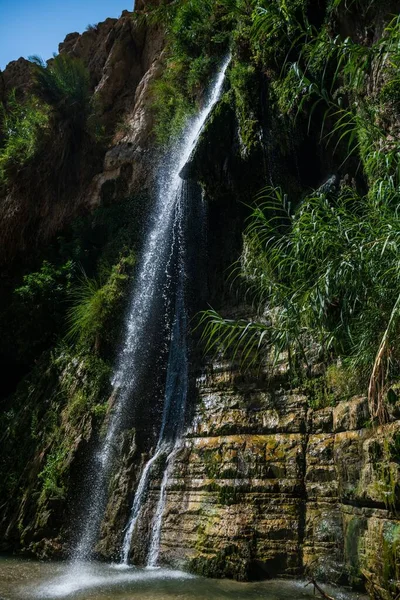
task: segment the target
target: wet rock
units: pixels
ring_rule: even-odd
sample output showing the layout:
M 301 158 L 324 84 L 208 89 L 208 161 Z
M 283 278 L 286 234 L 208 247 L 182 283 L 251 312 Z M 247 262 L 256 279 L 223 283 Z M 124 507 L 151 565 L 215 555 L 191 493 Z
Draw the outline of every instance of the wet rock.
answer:
M 306 397 L 286 388 L 281 381 L 239 378 L 235 369 L 222 362 L 207 375 L 198 380 L 199 398 L 191 425 L 187 430 L 184 444 L 176 459 L 172 476 L 167 487 L 167 499 L 161 538 L 161 561 L 176 567 L 188 567 L 202 575 L 240 579 L 311 573 L 320 580 L 383 590 L 387 588 L 389 574 L 395 581 L 400 541 L 400 522 L 385 501 L 385 490 L 379 489 L 385 440 L 397 440 L 398 423 L 374 430 L 365 427 L 366 398 L 359 398 L 320 410 L 309 410 Z M 153 481 L 147 504 L 150 522 L 158 497 L 159 479 Z M 395 597 L 380 591 L 382 600 Z M 375 556 L 375 547 L 382 547 L 380 557 Z M 390 568 L 382 557 L 384 551 L 388 557 Z
M 333 409 L 333 429 L 335 432 L 361 429 L 366 426 L 369 419 L 368 402 L 366 397 L 358 397 L 346 402 L 341 402 Z

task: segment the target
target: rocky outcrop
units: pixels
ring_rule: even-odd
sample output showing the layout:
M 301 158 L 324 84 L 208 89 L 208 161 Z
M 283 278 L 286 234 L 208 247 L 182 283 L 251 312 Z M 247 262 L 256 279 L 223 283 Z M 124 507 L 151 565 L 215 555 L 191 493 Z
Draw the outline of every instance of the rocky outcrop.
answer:
M 100 202 L 105 196 L 108 202 L 111 196 L 114 200 L 118 199 L 117 194 L 113 194 L 113 189 L 124 181 L 128 184 L 127 195 L 150 186 L 154 173 L 154 140 L 152 136 L 153 118 L 151 95 L 151 85 L 162 71 L 162 54 L 164 39 L 160 26 L 148 26 L 141 21 L 134 19 L 132 13 L 124 11 L 120 19 L 109 19 L 92 27 L 82 35 L 70 34 L 59 47 L 60 53 L 66 52 L 81 59 L 87 66 L 91 75 L 95 98 L 100 107 L 104 123 L 115 132 L 104 159 L 103 172 L 96 176 L 89 189 L 88 194 L 92 205 Z M 149 150 L 153 150 L 153 161 L 149 161 Z
M 185 567 L 206 575 L 241 579 L 299 575 L 307 571 L 320 579 L 367 587 L 380 598 L 394 598 L 400 591 L 399 571 L 400 523 L 396 511 L 399 507 L 398 489 L 400 457 L 399 451 L 400 425 L 399 421 L 380 428 L 369 428 L 367 400 L 361 397 L 316 411 L 310 408 L 305 394 L 287 387 L 283 378 L 255 378 L 241 375 L 227 364 L 218 364 L 198 382 L 199 401 L 192 423 L 185 436 L 169 483 L 161 543 L 161 560 L 175 566 Z M 155 481 L 146 510 L 151 514 L 158 497 L 159 481 Z
M 30 91 L 32 84 L 32 63 L 22 57 L 17 60 L 10 62 L 2 73 L 0 70 L 0 101 L 5 101 L 8 93 L 14 89 L 19 96 L 23 95 Z
M 119 19 L 109 19 L 90 28 L 82 34 L 74 33 L 68 35 L 59 47 L 60 53 L 67 53 L 82 60 L 88 69 L 96 106 L 109 143 L 102 149 L 96 149 L 94 157 L 86 155 L 80 160 L 78 182 L 69 192 L 64 185 L 61 192 L 54 193 L 48 182 L 54 176 L 46 171 L 46 159 L 36 173 L 32 188 L 41 180 L 40 191 L 34 194 L 34 202 L 17 187 L 6 191 L 7 196 L 0 200 L 0 232 L 3 242 L 0 257 L 8 267 L 14 257 L 52 240 L 55 234 L 70 224 L 74 218 L 99 206 L 128 198 L 135 194 L 146 195 L 153 184 L 156 155 L 152 133 L 153 117 L 151 94 L 152 83 L 161 73 L 161 55 L 164 43 L 161 27 L 146 24 L 133 18 L 132 13 L 125 11 Z M 13 88 L 21 97 L 32 89 L 32 64 L 21 58 L 10 63 L 1 75 L 0 86 L 0 99 L 5 100 Z

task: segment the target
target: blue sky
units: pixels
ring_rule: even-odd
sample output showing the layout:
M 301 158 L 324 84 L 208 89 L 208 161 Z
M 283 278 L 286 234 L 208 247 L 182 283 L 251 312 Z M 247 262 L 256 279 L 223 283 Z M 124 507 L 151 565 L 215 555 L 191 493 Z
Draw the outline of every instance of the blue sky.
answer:
M 76 31 L 81 32 L 85 30 L 87 25 L 96 23 L 108 17 L 118 17 L 124 9 L 133 10 L 133 0 L 4 0 L 0 0 L 0 69 L 4 69 L 7 63 L 20 57 L 27 57 L 35 54 L 40 56 L 45 60 L 51 57 L 53 53 L 58 51 L 58 45 L 65 37 L 69 33 Z

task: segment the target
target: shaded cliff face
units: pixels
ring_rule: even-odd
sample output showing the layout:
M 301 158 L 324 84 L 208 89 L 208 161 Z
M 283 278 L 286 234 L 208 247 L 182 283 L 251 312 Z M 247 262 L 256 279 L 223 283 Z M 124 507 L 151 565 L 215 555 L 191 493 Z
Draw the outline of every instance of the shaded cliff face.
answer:
M 36 162 L 19 171 L 13 183 L 7 187 L 0 186 L 0 234 L 2 241 L 0 253 L 0 312 L 3 325 L 3 342 L 0 352 L 6 366 L 7 375 L 1 395 L 6 397 L 23 375 L 29 371 L 42 352 L 52 346 L 61 329 L 65 329 L 65 313 L 67 308 L 62 294 L 51 301 L 52 306 L 41 307 L 35 319 L 44 336 L 23 325 L 26 315 L 18 313 L 15 291 L 23 282 L 23 276 L 40 271 L 46 262 L 60 272 L 71 259 L 79 272 L 82 268 L 89 277 L 99 276 L 98 267 L 99 256 L 107 246 L 111 252 L 106 262 L 115 264 L 124 248 L 138 247 L 151 200 L 150 191 L 154 181 L 157 152 L 154 147 L 152 97 L 151 85 L 160 76 L 163 33 L 159 27 L 133 22 L 132 13 L 125 12 L 120 19 L 109 19 L 82 34 L 71 33 L 60 46 L 60 53 L 80 60 L 88 71 L 91 102 L 95 108 L 102 140 L 78 149 L 76 164 L 64 163 L 63 173 L 52 169 L 49 153 L 63 153 L 62 141 L 55 135 Z M 7 104 L 13 89 L 19 102 L 24 102 L 35 89 L 33 64 L 21 58 L 10 63 L 0 77 L 0 99 Z M 41 298 L 31 302 L 39 307 Z M 27 329 L 19 335 L 16 330 Z
M 2 245 L 1 258 L 4 268 L 9 268 L 12 260 L 19 255 L 25 261 L 24 253 L 30 253 L 50 241 L 80 214 L 91 211 L 103 202 L 113 202 L 140 190 L 145 193 L 148 189 L 154 176 L 152 166 L 156 158 L 154 153 L 149 158 L 149 149 L 153 147 L 152 132 L 153 119 L 150 96 L 150 85 L 160 72 L 160 56 L 163 46 L 163 35 L 159 27 L 147 27 L 132 20 L 132 14 L 126 11 L 120 19 L 108 19 L 80 35 L 76 33 L 69 34 L 59 48 L 59 52 L 81 60 L 89 72 L 93 102 L 98 108 L 100 122 L 105 132 L 105 139 L 100 148 L 93 148 L 94 156 L 82 155 L 75 183 L 70 189 L 57 190 L 47 183 L 51 175 L 46 172 L 44 161 L 38 166 L 36 176 L 29 184 L 34 187 L 39 183 L 34 200 L 15 184 L 0 201 L 0 214 Z M 33 88 L 33 66 L 26 60 L 22 58 L 10 63 L 0 77 L 1 82 L 0 99 L 6 102 L 10 91 L 15 90 L 18 98 L 23 99 Z
M 82 484 L 82 471 L 93 450 L 107 407 L 110 391 L 111 369 L 126 303 L 127 289 L 149 209 L 157 159 L 152 132 L 153 118 L 151 85 L 160 75 L 163 34 L 159 27 L 134 24 L 131 13 L 125 12 L 120 19 L 109 19 L 83 34 L 70 34 L 60 46 L 59 52 L 81 60 L 88 70 L 91 90 L 105 134 L 103 146 L 83 157 L 76 185 L 58 195 L 51 195 L 44 183 L 49 175 L 43 162 L 31 182 L 35 195 L 23 194 L 17 183 L 0 200 L 1 270 L 2 290 L 0 305 L 3 334 L 0 352 L 6 372 L 1 397 L 1 416 L 4 452 L 2 459 L 4 509 L 1 516 L 2 548 L 22 546 L 38 553 L 66 552 L 65 540 L 72 535 L 70 527 L 80 502 L 73 488 Z M 107 325 L 98 323 L 93 346 L 71 352 L 58 344 L 65 334 L 68 307 L 71 303 L 70 290 L 82 284 L 82 273 L 97 280 L 100 313 L 108 312 Z M 32 64 L 23 59 L 10 63 L 1 76 L 0 99 L 5 100 L 14 88 L 17 98 L 23 100 L 34 88 Z M 29 295 L 19 299 L 15 291 L 20 285 Z M 15 443 L 20 439 L 17 462 L 13 459 Z M 9 396 L 19 384 L 16 394 Z

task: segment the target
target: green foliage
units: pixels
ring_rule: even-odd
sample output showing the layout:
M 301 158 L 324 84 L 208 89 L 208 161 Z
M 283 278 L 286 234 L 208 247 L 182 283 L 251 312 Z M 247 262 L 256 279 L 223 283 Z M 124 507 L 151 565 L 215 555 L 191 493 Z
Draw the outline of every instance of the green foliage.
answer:
M 64 498 L 65 494 L 65 489 L 62 480 L 62 475 L 65 469 L 66 464 L 66 456 L 68 452 L 68 449 L 63 447 L 58 447 L 55 451 L 49 454 L 44 469 L 39 473 L 38 477 L 42 482 L 42 489 L 41 498 L 42 502 L 46 497 L 55 498 Z
M 362 541 L 366 526 L 366 520 L 357 516 L 351 518 L 347 524 L 345 532 L 345 540 L 344 547 L 346 559 L 348 563 L 348 569 L 352 584 L 360 584 L 362 580 L 362 575 L 360 567 L 360 545 Z
M 194 111 L 194 106 L 185 93 L 179 91 L 176 86 L 177 76 L 172 65 L 165 71 L 169 74 L 161 79 L 156 81 L 153 86 L 153 107 L 156 114 L 156 122 L 154 130 L 158 143 L 166 145 L 171 138 L 176 138 L 183 130 L 189 117 Z
M 104 418 L 107 406 L 104 402 L 109 390 L 110 366 L 97 356 L 85 351 L 74 353 L 65 345 L 60 345 L 51 358 L 51 368 L 57 375 L 56 383 L 50 397 L 50 408 L 43 416 L 41 423 L 40 437 L 35 436 L 36 444 L 40 443 L 49 448 L 43 467 L 38 476 L 40 493 L 38 501 L 39 507 L 45 507 L 48 499 L 66 500 L 69 490 L 69 468 L 77 447 L 77 442 L 85 432 L 85 428 L 92 414 L 97 420 Z
M 289 2 L 285 0 L 278 0 L 274 2 L 257 2 L 252 14 L 252 22 L 251 35 L 252 49 L 257 62 L 270 69 L 281 71 L 283 65 L 285 65 L 294 46 L 303 44 L 310 32 L 310 27 L 306 17 L 307 0 L 293 0 Z
M 98 23 L 93 23 L 95 24 L 88 24 L 86 27 L 86 31 L 91 32 L 97 32 L 98 30 Z
M 386 522 L 384 525 L 383 538 L 383 575 L 385 583 L 393 592 L 393 594 L 397 594 L 397 588 L 396 583 L 400 578 L 400 527 L 397 523 L 391 522 Z
M 388 437 L 383 439 L 379 457 L 375 465 L 377 479 L 374 485 L 375 490 L 380 500 L 385 505 L 386 509 L 396 514 L 398 508 L 400 504 L 400 489 L 399 480 L 400 458 L 398 453 L 399 449 L 399 438 L 398 433 L 389 438 L 390 433 Z
M 194 111 L 209 79 L 227 48 L 233 12 L 238 10 L 238 6 L 241 2 L 222 0 L 217 2 L 194 0 L 176 0 L 150 9 L 141 17 L 152 23 L 162 24 L 166 30 L 167 43 L 166 54 L 166 66 L 161 77 L 153 86 L 153 105 L 156 117 L 155 133 L 159 144 L 165 144 L 172 138 L 177 137 L 184 127 L 189 117 Z
M 0 148 L 0 182 L 8 186 L 17 183 L 27 197 L 33 192 L 38 174 L 36 170 L 42 175 L 48 171 L 48 180 L 53 179 L 58 180 L 58 188 L 66 189 L 71 183 L 72 176 L 79 167 L 79 158 L 87 141 L 99 143 L 104 136 L 97 115 L 97 109 L 93 102 L 88 70 L 81 61 L 68 55 L 62 54 L 52 59 L 47 66 L 39 57 L 32 57 L 34 81 L 34 95 L 26 95 L 23 100 L 18 100 L 14 92 L 11 93 L 5 106 L 0 107 L 0 128 L 3 134 L 2 144 Z
M 90 346 L 94 346 L 96 350 L 99 350 L 102 339 L 106 339 L 109 332 L 107 324 L 114 315 L 124 296 L 127 282 L 129 278 L 127 272 L 134 264 L 134 260 L 132 256 L 123 259 L 113 267 L 107 281 L 103 284 L 83 274 L 79 286 L 75 287 L 71 292 L 72 305 L 68 312 L 68 320 L 69 324 L 68 337 Z
M 59 266 L 44 260 L 41 265 L 39 270 L 30 272 L 23 276 L 21 283 L 15 287 L 10 299 L 12 305 L 0 313 L 0 320 L 3 334 L 2 345 L 3 349 L 11 344 L 12 352 L 8 353 L 24 363 L 44 350 L 54 341 L 56 332 L 62 329 L 67 296 L 69 292 L 74 275 L 74 264 L 70 259 Z
M 336 11 L 342 7 L 348 12 L 356 10 L 357 11 L 361 11 L 361 14 L 365 15 L 369 10 L 375 6 L 379 6 L 379 0 L 330 0 L 328 7 L 328 11 Z
M 80 421 L 86 419 L 90 413 L 98 417 L 105 414 L 104 400 L 109 391 L 109 384 L 111 373 L 111 365 L 96 354 L 90 352 L 90 348 L 71 349 L 65 345 L 61 344 L 53 359 L 53 363 L 60 375 L 59 381 L 62 392 L 67 399 L 64 414 L 65 421 L 72 425 L 79 425 Z M 77 378 L 76 366 L 79 362 L 79 373 Z
M 245 320 L 238 321 L 224 318 L 217 312 L 211 309 L 202 313 L 199 324 L 202 328 L 202 339 L 205 343 L 205 352 L 216 353 L 221 352 L 225 355 L 227 355 L 233 360 L 238 360 L 243 367 L 250 367 L 254 365 L 261 349 L 266 350 L 270 337 L 267 335 L 273 331 L 267 322 L 249 322 Z
M 235 96 L 236 115 L 238 120 L 239 130 L 242 146 L 247 154 L 257 142 L 257 136 L 259 127 L 257 118 L 254 112 L 254 107 L 257 106 L 257 86 L 254 66 L 236 60 L 228 76 Z
M 6 282 L 0 304 L 0 329 L 2 333 L 0 344 L 0 355 L 5 363 L 6 381 L 3 387 L 3 396 L 13 391 L 18 379 L 26 374 L 40 358 L 41 353 L 52 347 L 64 337 L 69 326 L 67 313 L 73 302 L 73 289 L 80 287 L 81 267 L 90 279 L 106 283 L 114 266 L 121 263 L 121 274 L 127 274 L 131 267 L 120 262 L 124 258 L 129 263 L 131 255 L 138 247 L 145 217 L 150 202 L 146 196 L 138 196 L 115 202 L 104 197 L 101 206 L 92 213 L 78 217 L 57 240 L 43 249 L 39 256 L 33 254 L 24 274 Z M 113 317 L 106 321 L 105 329 L 99 336 L 102 357 L 111 356 L 114 352 L 120 329 L 126 295 L 126 287 Z M 112 191 L 121 198 L 126 191 L 121 186 Z
M 304 380 L 301 387 L 302 392 L 307 396 L 308 404 L 312 409 L 316 410 L 335 405 L 338 399 L 332 392 L 325 377 L 321 375 L 321 377 Z
M 103 139 L 103 133 L 98 116 L 98 111 L 92 96 L 89 72 L 81 60 L 66 54 L 60 54 L 50 60 L 48 64 L 38 57 L 33 56 L 30 60 L 34 63 L 35 91 L 38 97 L 50 107 L 52 135 L 52 151 L 47 159 L 57 173 L 58 185 L 67 189 L 80 167 L 80 161 L 85 152 L 95 153 Z
M 14 293 L 20 300 L 29 304 L 31 309 L 36 305 L 40 304 L 44 299 L 52 301 L 59 302 L 64 296 L 69 287 L 71 280 L 74 267 L 72 261 L 68 261 L 59 268 L 44 260 L 39 271 L 29 273 L 23 277 L 23 284 L 15 289 Z
M 294 60 L 286 60 L 280 74 L 272 84 L 278 96 L 278 106 L 285 114 L 307 115 L 309 129 L 319 124 L 322 139 L 334 144 L 334 152 L 339 150 L 345 162 L 350 156 L 358 154 L 361 165 L 371 187 L 380 179 L 385 179 L 395 186 L 399 183 L 399 147 L 387 128 L 390 111 L 396 110 L 400 81 L 397 75 L 400 64 L 399 42 L 400 38 L 400 18 L 395 16 L 386 26 L 383 36 L 370 46 L 358 43 L 349 38 L 343 39 L 338 35 L 333 37 L 329 24 L 324 25 L 318 30 L 308 24 L 304 16 L 297 26 L 300 36 L 291 44 L 290 57 Z M 372 94 L 369 90 L 378 81 L 382 83 L 378 93 Z
M 351 397 L 361 393 L 365 390 L 365 375 L 362 369 L 357 369 L 355 365 L 350 360 L 349 364 L 334 363 L 329 365 L 326 371 L 325 378 L 327 388 L 336 401 L 345 400 L 349 400 Z
M 59 344 L 54 351 L 43 354 L 30 374 L 22 380 L 14 396 L 4 403 L 0 417 L 2 454 L 0 458 L 0 493 L 2 498 L 8 498 L 11 511 L 18 508 L 27 489 L 29 489 L 29 516 L 22 510 L 19 514 L 18 530 L 22 538 L 31 514 L 35 515 L 36 524 L 40 523 L 44 526 L 54 510 L 58 512 L 61 502 L 70 497 L 70 466 L 82 439 L 88 439 L 96 425 L 100 426 L 106 412 L 107 400 L 110 390 L 111 366 L 91 351 L 73 350 L 65 344 Z
M 92 113 L 91 96 L 89 81 L 89 73 L 81 60 L 74 58 L 67 54 L 60 54 L 52 59 L 48 65 L 40 58 L 36 56 L 31 57 L 31 61 L 34 62 L 37 93 L 48 105 L 52 106 L 59 119 L 65 122 L 69 122 L 74 129 L 83 130 L 89 117 Z
M 215 35 L 216 17 L 215 5 L 211 0 L 207 0 L 200 2 L 197 0 L 189 0 L 186 2 L 181 2 L 177 9 L 169 30 L 172 40 L 174 54 L 183 57 L 198 57 L 203 51 L 205 46 L 210 45 Z
M 35 156 L 41 150 L 48 126 L 48 111 L 46 106 L 40 103 L 37 98 L 31 97 L 23 103 L 17 101 L 14 91 L 8 97 L 6 106 L 0 104 L 0 115 L 1 121 L 0 125 L 4 133 L 4 139 L 0 151 L 0 182 L 5 182 L 16 175 L 16 172 Z
M 203 315 L 203 319 L 208 319 L 204 334 L 208 341 L 207 350 L 220 346 L 241 354 L 246 361 L 254 349 L 264 346 L 274 348 L 276 360 L 283 351 L 307 366 L 316 360 L 327 360 L 332 356 L 344 355 L 363 373 L 372 377 L 371 370 L 379 355 L 379 373 L 388 377 L 398 372 L 400 356 L 398 352 L 400 327 L 399 310 L 400 271 L 399 240 L 400 223 L 398 212 L 393 209 L 394 198 L 390 193 L 378 200 L 358 196 L 352 189 L 345 188 L 332 198 L 320 193 L 307 197 L 296 211 L 291 211 L 289 202 L 280 190 L 265 189 L 264 203 L 254 209 L 245 236 L 245 251 L 242 259 L 241 276 L 246 286 L 254 291 L 262 321 L 249 323 L 228 321 L 209 311 Z
M 258 316 L 250 322 L 225 319 L 212 310 L 202 315 L 203 335 L 207 351 L 221 351 L 252 365 L 258 352 L 267 356 L 272 350 L 274 360 L 287 359 L 296 373 L 317 361 L 329 362 L 337 356 L 354 376 L 347 387 L 336 372 L 334 385 L 326 382 L 328 394 L 347 395 L 357 388 L 368 391 L 372 418 L 386 419 L 383 397 L 400 370 L 399 342 L 400 338 L 400 292 L 398 242 L 399 223 L 400 149 L 395 125 L 397 121 L 400 57 L 400 17 L 394 17 L 386 26 L 381 38 L 366 44 L 335 34 L 332 20 L 322 20 L 319 26 L 310 23 L 308 2 L 279 0 L 252 6 L 251 47 L 253 59 L 270 77 L 272 108 L 284 126 L 300 129 L 305 122 L 307 131 L 326 143 L 331 155 L 336 155 L 341 168 L 352 161 L 354 177 L 365 179 L 362 193 L 344 185 L 337 191 L 321 189 L 291 203 L 281 189 L 265 189 L 252 213 L 244 239 L 244 250 L 237 273 L 247 292 L 254 295 Z M 239 123 L 251 115 L 251 109 L 243 103 L 239 90 L 250 86 L 245 77 L 252 67 L 246 62 L 233 65 L 231 79 L 235 93 Z M 358 2 L 345 4 L 347 10 L 358 10 Z M 342 3 L 336 2 L 328 6 L 327 16 Z M 363 15 L 374 6 L 372 2 L 364 7 Z

